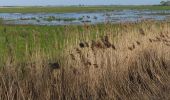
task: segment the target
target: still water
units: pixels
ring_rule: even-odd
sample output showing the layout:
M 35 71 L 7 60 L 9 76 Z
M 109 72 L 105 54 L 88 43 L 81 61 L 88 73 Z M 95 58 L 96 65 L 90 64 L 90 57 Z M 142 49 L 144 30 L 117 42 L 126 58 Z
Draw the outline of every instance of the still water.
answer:
M 152 20 L 168 20 L 170 17 L 170 10 L 153 10 L 155 11 L 147 10 L 115 10 L 113 11 L 108 11 L 110 12 L 105 11 L 99 12 L 90 12 L 72 13 L 0 13 L 0 19 L 1 17 L 4 21 L 4 24 L 15 24 L 28 25 L 26 24 L 35 25 L 81 25 L 86 23 L 89 24 L 93 24 L 104 23 L 108 22 L 113 23 L 132 22 L 139 21 L 147 19 Z

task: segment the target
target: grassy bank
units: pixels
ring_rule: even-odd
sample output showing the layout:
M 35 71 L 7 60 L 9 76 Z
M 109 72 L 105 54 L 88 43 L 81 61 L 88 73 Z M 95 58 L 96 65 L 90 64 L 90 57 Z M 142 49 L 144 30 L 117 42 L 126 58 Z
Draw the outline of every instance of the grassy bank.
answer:
M 150 22 L 145 22 L 140 23 L 110 24 L 106 24 L 90 26 L 86 25 L 82 26 L 9 26 L 0 25 L 0 55 L 1 59 L 0 82 L 0 99 L 5 100 L 7 99 L 12 100 L 52 100 L 56 99 L 61 100 L 68 100 L 72 99 L 77 100 L 99 100 L 112 99 L 116 100 L 118 99 L 122 100 L 151 99 L 160 99 L 167 100 L 169 99 L 170 71 L 170 51 L 169 53 L 170 45 L 170 29 L 169 31 L 170 24 L 165 22 L 164 23 L 158 22 Z
M 42 12 L 47 13 L 59 13 L 74 12 L 88 12 L 101 11 L 105 11 L 120 10 L 170 10 L 170 7 L 168 6 L 95 6 L 79 7 L 73 6 L 69 6 L 67 7 L 12 7 L 0 8 L 0 13 L 44 13 Z
M 19 26 L 11 25 L 12 26 L 6 25 L 1 25 L 0 28 L 0 54 L 1 58 L 0 61 L 4 63 L 9 58 L 7 57 L 12 56 L 12 59 L 16 62 L 24 62 L 28 60 L 27 58 L 31 58 L 29 57 L 37 52 L 44 52 L 42 53 L 48 57 L 46 58 L 52 59 L 57 58 L 58 54 L 62 53 L 64 49 L 68 47 L 78 43 L 85 40 L 94 39 L 104 34 L 106 29 L 111 28 L 108 30 L 113 31 L 115 31 L 115 27 L 118 27 L 118 25 L 106 25 L 106 27 L 103 23 L 103 25 L 95 25 L 90 26 L 86 25 L 82 26 L 34 26 L 25 25 L 27 26 L 17 25 Z

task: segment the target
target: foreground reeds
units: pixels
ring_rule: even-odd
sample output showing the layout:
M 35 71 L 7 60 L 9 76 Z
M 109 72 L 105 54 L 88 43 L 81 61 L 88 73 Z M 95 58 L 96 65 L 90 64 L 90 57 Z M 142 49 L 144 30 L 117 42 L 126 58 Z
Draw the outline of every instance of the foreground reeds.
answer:
M 3 59 L 5 62 L 0 72 L 0 99 L 5 100 L 73 100 L 95 100 L 99 99 L 104 100 L 134 100 L 132 99 L 147 100 L 154 99 L 166 100 L 170 99 L 169 93 L 170 93 L 170 45 L 170 36 L 169 23 L 142 22 L 144 23 L 132 24 L 128 24 L 128 23 L 120 25 L 114 29 L 112 25 L 106 25 L 103 33 L 99 34 L 95 34 L 93 38 L 89 38 L 93 36 L 89 34 L 95 31 L 88 26 L 82 29 L 86 30 L 87 34 L 80 32 L 83 37 L 81 40 L 75 33 L 75 40 L 72 40 L 73 45 L 68 42 L 63 43 L 68 45 L 59 53 L 56 53 L 58 57 L 53 57 L 52 62 L 49 58 L 48 52 L 43 52 L 42 48 L 36 48 L 34 52 L 28 53 L 23 57 L 28 60 L 21 60 L 17 61 L 16 57 L 12 56 L 15 54 L 8 38 L 6 39 L 8 51 L 8 57 Z M 93 27 L 96 32 L 102 32 L 99 27 Z M 24 49 L 26 53 L 28 49 Z M 70 30 L 66 31 L 70 33 Z

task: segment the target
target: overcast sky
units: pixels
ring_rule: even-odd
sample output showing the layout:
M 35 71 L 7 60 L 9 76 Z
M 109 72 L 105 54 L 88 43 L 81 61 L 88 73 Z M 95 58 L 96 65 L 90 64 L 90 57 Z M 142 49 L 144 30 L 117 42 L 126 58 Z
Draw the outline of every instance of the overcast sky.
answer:
M 116 5 L 120 5 L 118 4 L 125 5 L 142 5 L 147 4 L 145 5 L 160 4 L 158 3 L 162 0 L 0 0 L 0 6 L 22 6 L 37 5 L 77 5 L 81 4 L 88 5 L 111 5 L 109 4 Z

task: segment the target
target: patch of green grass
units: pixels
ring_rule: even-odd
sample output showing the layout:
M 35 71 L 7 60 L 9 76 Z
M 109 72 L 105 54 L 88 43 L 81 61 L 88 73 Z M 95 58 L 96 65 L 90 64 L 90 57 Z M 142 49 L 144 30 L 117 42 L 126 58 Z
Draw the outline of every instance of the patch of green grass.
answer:
M 7 61 L 8 58 L 11 57 L 19 62 L 24 62 L 30 57 L 27 57 L 37 52 L 41 52 L 41 53 L 49 56 L 49 58 L 58 58 L 56 57 L 64 51 L 67 47 L 70 47 L 84 40 L 97 38 L 95 37 L 101 35 L 104 33 L 105 29 L 109 25 L 105 26 L 104 24 L 102 25 L 80 26 L 76 25 L 68 26 L 39 26 L 25 25 L 27 26 L 21 25 L 10 25 L 12 26 L 6 25 L 0 25 L 0 63 L 3 62 Z M 114 30 L 115 25 L 109 26 Z
M 41 13 L 39 12 L 44 13 L 42 12 L 47 13 L 59 13 L 74 12 L 87 12 L 102 11 L 106 11 L 119 10 L 123 10 L 127 9 L 132 10 L 146 10 L 144 9 L 153 10 L 170 10 L 170 6 L 134 6 L 130 5 L 132 6 L 89 6 L 79 7 L 75 6 L 61 7 L 12 7 L 4 8 L 0 8 L 0 13 L 15 13 L 13 12 L 18 13 Z
M 0 18 L 0 24 L 3 24 L 3 18 Z
M 100 37 L 101 36 L 108 34 L 112 34 L 114 38 L 114 36 L 118 33 L 116 32 L 119 31 L 123 29 L 124 28 L 130 30 L 132 30 L 129 28 L 136 28 L 140 26 L 141 25 L 137 23 L 130 27 L 127 27 L 130 25 L 112 24 L 105 24 L 89 25 L 85 24 L 85 25 L 55 26 L 44 26 L 24 25 L 0 25 L 0 63 L 5 63 L 10 58 L 14 59 L 17 62 L 28 62 L 32 56 L 30 55 L 45 55 L 47 59 L 54 59 L 59 58 L 62 53 L 64 53 L 63 51 L 67 49 L 69 47 L 74 47 L 74 45 L 78 45 L 81 41 L 85 41 L 94 40 Z M 31 58 L 35 61 L 37 59 Z

